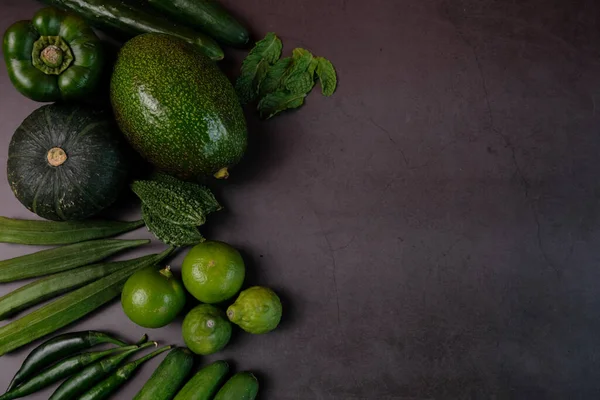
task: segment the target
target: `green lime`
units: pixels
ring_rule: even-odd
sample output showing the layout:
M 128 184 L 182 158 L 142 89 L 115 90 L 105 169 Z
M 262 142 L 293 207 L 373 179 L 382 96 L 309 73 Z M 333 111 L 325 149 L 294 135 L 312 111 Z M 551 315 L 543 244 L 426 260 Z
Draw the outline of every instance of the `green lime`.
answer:
M 241 292 L 237 300 L 227 309 L 227 315 L 230 321 L 236 324 L 249 333 L 257 334 L 261 334 L 269 332 L 275 329 L 278 325 L 282 316 L 282 307 L 280 299 L 275 292 L 268 288 L 255 286 Z
M 232 325 L 227 319 L 222 311 L 214 306 L 207 304 L 201 304 L 190 311 L 186 316 L 183 322 L 182 331 L 183 337 L 187 347 L 195 353 L 201 355 L 207 355 L 212 354 L 221 350 L 226 346 L 230 339 L 232 332 Z
M 185 257 L 182 267 L 182 276 L 185 287 L 195 298 L 204 303 L 212 304 L 221 302 L 230 299 L 240 291 L 245 277 L 245 264 L 239 252 L 234 248 L 226 243 L 214 241 L 207 241 L 193 247 Z
M 169 266 L 159 271 L 153 267 L 141 270 L 133 274 L 126 282 L 122 292 L 121 301 L 124 312 L 134 323 L 146 328 L 157 328 L 162 327 L 172 322 L 185 306 L 186 296 L 183 286 L 179 280 L 174 277 Z

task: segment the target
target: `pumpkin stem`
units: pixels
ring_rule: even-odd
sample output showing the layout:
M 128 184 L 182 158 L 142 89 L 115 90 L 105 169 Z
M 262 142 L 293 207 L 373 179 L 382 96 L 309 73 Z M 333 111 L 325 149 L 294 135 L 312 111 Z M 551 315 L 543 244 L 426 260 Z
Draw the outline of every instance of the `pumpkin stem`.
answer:
M 57 147 L 50 149 L 47 154 L 47 158 L 48 162 L 51 166 L 57 167 L 61 165 L 66 161 L 68 157 L 64 150 L 58 147 Z

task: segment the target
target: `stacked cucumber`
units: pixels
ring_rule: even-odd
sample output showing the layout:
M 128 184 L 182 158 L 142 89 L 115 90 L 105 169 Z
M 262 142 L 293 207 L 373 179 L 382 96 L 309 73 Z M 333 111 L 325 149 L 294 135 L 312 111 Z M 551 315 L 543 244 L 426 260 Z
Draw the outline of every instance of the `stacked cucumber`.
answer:
M 193 365 L 193 354 L 187 349 L 176 349 L 171 351 L 133 400 L 254 400 L 258 394 L 259 385 L 255 376 L 249 372 L 241 372 L 234 375 L 223 385 L 229 372 L 229 364 L 224 361 L 217 361 L 201 369 L 182 387 L 191 372 Z
M 107 221 L 63 222 L 17 220 L 0 217 L 0 242 L 33 245 L 65 245 L 0 262 L 0 283 L 49 275 L 43 278 L 28 284 L 0 298 L 0 319 L 6 318 L 35 305 L 63 294 L 64 296 L 0 328 L 0 356 L 53 332 L 79 319 L 120 295 L 122 287 L 130 275 L 143 268 L 155 266 L 172 253 L 172 247 L 161 253 L 120 262 L 96 263 L 121 251 L 147 244 L 150 240 L 119 240 L 107 238 L 136 229 L 143 225 L 143 221 L 129 222 Z

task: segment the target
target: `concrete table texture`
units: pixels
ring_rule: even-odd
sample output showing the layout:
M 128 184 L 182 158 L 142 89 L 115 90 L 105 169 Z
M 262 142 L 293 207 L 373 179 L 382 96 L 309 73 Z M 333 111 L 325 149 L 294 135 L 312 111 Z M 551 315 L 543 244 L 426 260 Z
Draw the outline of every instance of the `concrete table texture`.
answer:
M 249 23 L 258 38 L 272 30 L 282 37 L 285 55 L 300 46 L 331 59 L 338 69 L 340 86 L 333 98 L 323 98 L 316 87 L 303 108 L 262 123 L 248 110 L 251 146 L 245 161 L 216 189 L 227 210 L 212 218 L 204 232 L 208 237 L 228 242 L 241 249 L 249 267 L 248 283 L 272 286 L 284 300 L 285 316 L 280 330 L 259 337 L 237 332 L 228 348 L 218 355 L 198 358 L 203 366 L 216 358 L 231 361 L 234 371 L 253 370 L 261 380 L 261 400 L 452 399 L 591 399 L 600 397 L 600 291 L 600 179 L 600 115 L 596 105 L 600 98 L 600 2 L 592 0 L 430 0 L 232 1 L 224 1 Z M 134 326 L 116 302 L 62 331 L 89 329 L 108 330 L 134 342 L 145 332 L 162 343 L 182 344 L 179 321 L 163 329 L 149 330 Z M 7 147 L 14 130 L 31 111 L 40 106 L 15 92 L 2 65 L 0 69 L 0 164 L 6 164 Z M 15 21 L 30 18 L 40 4 L 29 0 L 0 0 L 0 31 Z M 1 167 L 0 214 L 20 218 L 34 217 L 12 195 Z M 0 388 L 5 387 L 32 345 L 0 358 Z M 163 357 L 148 363 L 115 398 L 132 398 Z M 223 68 L 234 77 L 245 52 L 229 50 Z M 140 215 L 137 205 L 116 206 L 108 215 L 132 220 Z M 36 250 L 26 246 L 0 245 L 2 259 Z M 1 296 L 23 284 L 18 283 L 0 285 Z M 164 248 L 156 242 L 131 256 Z M 125 237 L 152 237 L 144 229 Z M 46 399 L 52 388 L 27 398 Z M 183 257 L 181 252 L 171 264 L 178 271 Z

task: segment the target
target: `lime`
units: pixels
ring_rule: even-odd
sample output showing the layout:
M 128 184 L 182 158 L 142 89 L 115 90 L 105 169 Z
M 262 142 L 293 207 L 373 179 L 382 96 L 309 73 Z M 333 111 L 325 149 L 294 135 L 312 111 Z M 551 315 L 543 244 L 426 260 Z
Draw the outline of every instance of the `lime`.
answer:
M 185 287 L 195 298 L 204 303 L 212 304 L 221 302 L 231 298 L 237 294 L 241 288 L 245 277 L 245 265 L 240 253 L 234 248 L 226 243 L 214 241 L 207 241 L 193 247 L 185 257 L 182 267 L 182 276 Z
M 172 322 L 185 306 L 186 296 L 183 286 L 180 281 L 173 276 L 169 266 L 159 271 L 153 267 L 143 269 L 133 274 L 126 282 L 122 292 L 121 301 L 124 312 L 134 323 L 146 328 L 157 328 L 162 327 Z
M 241 292 L 237 300 L 228 308 L 227 315 L 230 321 L 236 324 L 249 333 L 258 334 L 262 334 L 271 331 L 277 327 L 282 317 L 282 306 L 279 298 L 275 292 L 268 288 L 255 286 Z
M 207 355 L 212 354 L 221 350 L 226 346 L 230 339 L 232 331 L 231 323 L 227 319 L 222 311 L 214 306 L 207 304 L 202 304 L 191 310 L 186 316 L 183 322 L 182 331 L 183 337 L 187 347 L 195 353 L 201 355 Z

